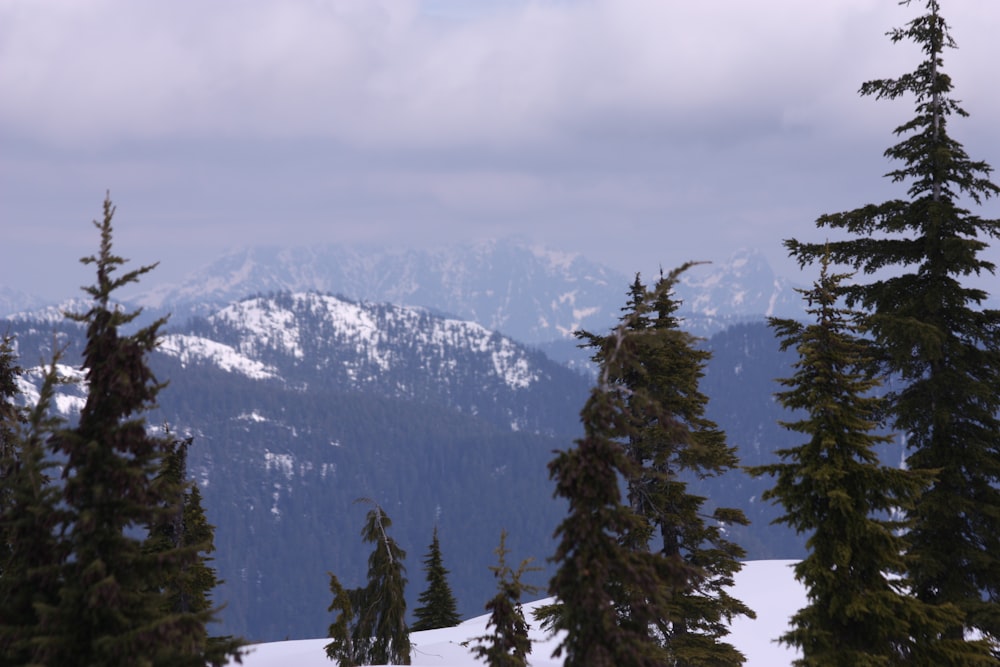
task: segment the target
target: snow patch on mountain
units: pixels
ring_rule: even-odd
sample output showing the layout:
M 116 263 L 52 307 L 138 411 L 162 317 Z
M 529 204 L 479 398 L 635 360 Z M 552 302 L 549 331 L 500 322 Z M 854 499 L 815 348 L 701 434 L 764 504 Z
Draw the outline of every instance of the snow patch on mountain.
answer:
M 749 317 L 798 316 L 802 313 L 801 301 L 788 281 L 775 275 L 761 252 L 754 250 L 741 249 L 730 256 L 726 261 L 716 264 L 709 263 L 696 265 L 681 275 L 675 293 L 682 303 L 678 313 L 688 319 L 707 318 L 730 322 Z
M 269 472 L 273 470 L 284 476 L 286 480 L 290 480 L 294 477 L 295 471 L 295 458 L 290 454 L 280 454 L 265 450 L 265 469 Z
M 64 323 L 67 319 L 66 313 L 87 313 L 94 305 L 93 300 L 82 298 L 75 298 L 67 300 L 55 305 L 42 306 L 33 310 L 26 310 L 13 313 L 4 318 L 16 322 L 25 322 L 30 321 L 34 323 L 53 325 Z M 120 304 L 113 304 L 113 308 L 123 312 L 126 308 Z
M 363 383 L 374 373 L 384 373 L 391 369 L 399 353 L 396 346 L 402 343 L 443 364 L 445 368 L 455 368 L 454 352 L 464 350 L 488 356 L 496 375 L 511 389 L 526 389 L 540 378 L 524 348 L 474 322 L 434 316 L 424 309 L 355 302 L 339 297 L 314 293 L 296 293 L 267 297 L 254 297 L 229 305 L 207 319 L 209 324 L 231 330 L 236 335 L 235 351 L 251 359 L 259 359 L 268 353 L 276 353 L 298 360 L 306 359 L 305 338 L 309 340 L 309 361 L 320 366 L 328 362 L 321 349 L 349 351 L 342 362 L 345 371 L 354 382 Z
M 211 321 L 224 322 L 253 333 L 241 342 L 240 351 L 254 356 L 259 353 L 258 344 L 265 348 L 276 346 L 295 358 L 300 359 L 304 356 L 298 337 L 299 330 L 295 325 L 294 314 L 281 308 L 275 309 L 268 307 L 270 302 L 263 298 L 245 300 L 226 307 L 210 318 Z
M 178 359 L 183 367 L 197 363 L 210 363 L 225 371 L 240 373 L 252 379 L 271 379 L 277 377 L 276 369 L 246 356 L 228 345 L 197 336 L 181 334 L 169 334 L 162 338 L 158 347 L 159 351 Z
M 494 349 L 491 354 L 495 371 L 504 381 L 507 386 L 513 389 L 526 389 L 538 378 L 528 361 L 508 339 L 502 339 L 498 348 Z
M 78 368 L 62 364 L 56 364 L 56 372 L 59 382 L 52 399 L 55 412 L 62 417 L 67 419 L 77 416 L 85 405 L 88 387 L 85 372 Z M 37 366 L 25 370 L 16 380 L 18 390 L 25 405 L 32 407 L 36 405 L 40 398 L 39 389 L 43 383 L 48 368 Z

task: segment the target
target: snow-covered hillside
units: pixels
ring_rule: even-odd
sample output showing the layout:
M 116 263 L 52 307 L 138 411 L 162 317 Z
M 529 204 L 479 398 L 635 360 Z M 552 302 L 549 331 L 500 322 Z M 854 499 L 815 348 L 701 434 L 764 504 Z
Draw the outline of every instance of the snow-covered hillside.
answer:
M 749 561 L 736 576 L 734 594 L 756 611 L 757 619 L 740 618 L 734 621 L 729 640 L 746 655 L 745 667 L 786 667 L 795 659 L 796 653 L 790 648 L 772 641 L 787 629 L 788 618 L 806 603 L 804 589 L 794 578 L 791 561 Z M 466 621 L 454 628 L 412 633 L 412 666 L 417 667 L 475 667 L 481 664 L 462 643 L 470 639 L 487 634 L 486 625 L 489 616 L 481 616 Z M 243 661 L 244 667 L 330 667 L 336 664 L 327 659 L 324 649 L 328 639 L 313 639 L 270 643 L 253 646 Z M 534 643 L 530 664 L 534 667 L 560 667 L 563 661 L 550 657 L 558 642 L 539 631 L 533 622 L 531 634 Z M 526 617 L 532 621 L 530 611 L 543 601 L 525 604 Z
M 338 297 L 313 293 L 296 293 L 275 297 L 254 297 L 230 304 L 209 318 L 208 323 L 235 336 L 239 351 L 253 358 L 272 351 L 297 361 L 305 358 L 307 349 L 336 348 L 349 352 L 349 359 L 343 362 L 352 378 L 362 383 L 368 374 L 382 375 L 401 362 L 400 341 L 406 341 L 406 352 L 441 359 L 448 357 L 451 364 L 455 364 L 454 353 L 485 356 L 496 379 L 510 389 L 524 389 L 539 380 L 540 371 L 534 366 L 526 348 L 473 322 L 435 316 L 422 309 L 379 304 L 357 303 Z
M 585 382 L 581 377 L 537 351 L 473 322 L 446 317 L 421 308 L 353 301 L 341 297 L 310 292 L 273 294 L 242 299 L 165 336 L 157 352 L 178 361 L 182 370 L 211 367 L 256 381 L 273 382 L 291 388 L 314 391 L 322 386 L 344 392 L 376 394 L 407 400 L 433 401 L 463 413 L 494 421 L 512 431 L 573 433 L 579 404 L 585 397 Z M 562 406 L 560 425 L 530 415 L 544 415 L 548 405 Z

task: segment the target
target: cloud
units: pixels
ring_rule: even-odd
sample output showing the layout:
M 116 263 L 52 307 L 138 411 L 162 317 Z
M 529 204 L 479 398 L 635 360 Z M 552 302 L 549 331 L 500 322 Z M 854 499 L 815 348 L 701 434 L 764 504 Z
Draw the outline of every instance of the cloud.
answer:
M 89 250 L 89 225 L 107 187 L 122 207 L 122 244 L 156 258 L 173 249 L 168 266 L 206 259 L 231 243 L 352 241 L 428 243 L 519 233 L 623 267 L 727 254 L 737 245 L 768 246 L 781 258 L 780 239 L 809 231 L 816 215 L 903 193 L 879 176 L 892 167 L 881 157 L 894 127 L 912 117 L 912 100 L 878 102 L 856 96 L 863 80 L 900 75 L 919 63 L 920 53 L 912 44 L 892 45 L 883 33 L 922 11 L 923 1 L 904 8 L 891 0 L 666 2 L 658 0 L 4 0 L 0 13 L 0 219 L 23 220 L 16 242 L 0 249 L 0 281 L 11 262 L 43 267 L 35 258 L 54 240 L 73 246 L 71 260 Z M 950 127 L 974 158 L 1000 163 L 1000 141 L 992 120 L 1000 115 L 1000 87 L 995 85 L 996 36 L 1000 31 L 998 0 L 963 0 L 943 7 L 960 47 L 944 60 L 971 118 Z
M 675 3 L 647 0 L 530 1 L 501 3 L 492 10 L 448 19 L 415 0 L 243 0 L 140 2 L 132 0 L 20 0 L 0 7 L 0 88 L 6 92 L 0 123 L 11 131 L 56 144 L 169 138 L 174 136 L 324 138 L 369 148 L 404 148 L 557 146 L 599 129 L 646 126 L 679 132 L 731 131 L 754 117 L 778 126 L 819 123 L 851 108 L 850 95 L 877 64 L 904 65 L 907 53 L 889 54 L 882 30 L 900 23 L 904 13 L 892 3 L 872 0 Z

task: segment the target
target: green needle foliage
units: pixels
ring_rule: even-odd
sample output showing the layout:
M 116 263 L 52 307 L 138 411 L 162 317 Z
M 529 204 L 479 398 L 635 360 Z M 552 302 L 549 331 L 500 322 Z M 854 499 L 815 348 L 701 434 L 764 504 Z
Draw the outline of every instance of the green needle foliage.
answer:
M 6 446 L 0 464 L 4 475 L 0 481 L 3 503 L 0 507 L 0 528 L 4 541 L 3 561 L 0 565 L 0 666 L 33 664 L 37 639 L 41 634 L 37 605 L 50 606 L 57 603 L 61 581 L 61 570 L 66 558 L 65 546 L 59 541 L 57 530 L 64 517 L 59 506 L 59 489 L 50 483 L 50 470 L 57 469 L 57 465 L 45 457 L 48 437 L 63 424 L 49 415 L 55 388 L 60 382 L 57 372 L 58 352 L 54 357 L 44 377 L 37 402 L 25 419 L 23 410 L 14 407 L 13 399 L 17 392 L 13 381 L 21 370 L 15 366 L 9 339 L 0 348 L 0 385 L 3 389 L 4 411 L 1 424 Z
M 38 630 L 32 641 L 34 661 L 44 664 L 119 665 L 161 665 L 206 664 L 205 625 L 213 619 L 209 610 L 172 611 L 159 584 L 197 562 L 198 554 L 192 549 L 174 548 L 153 551 L 139 534 L 170 511 L 177 486 L 159 473 L 170 442 L 149 434 L 143 414 L 154 406 L 161 387 L 146 362 L 157 343 L 163 319 L 127 335 L 122 332 L 140 313 L 126 312 L 112 302 L 112 294 L 154 268 L 150 265 L 118 276 L 114 275 L 126 261 L 112 252 L 112 220 L 115 210 L 109 199 L 105 199 L 103 221 L 94 223 L 100 232 L 100 252 L 81 261 L 96 267 L 96 284 L 84 289 L 93 299 L 89 311 L 67 315 L 87 326 L 83 365 L 87 381 L 87 397 L 76 428 L 55 430 L 46 443 L 64 462 L 58 507 L 60 524 L 50 534 L 60 537 L 54 553 L 41 562 L 60 563 L 58 600 L 37 602 Z
M 927 603 L 953 603 L 964 612 L 964 622 L 955 622 L 943 635 L 957 641 L 974 629 L 993 639 L 1000 637 L 1000 391 L 1000 312 L 982 308 L 987 292 L 963 283 L 971 276 L 994 274 L 995 266 L 980 257 L 990 240 L 1000 236 L 1000 220 L 982 219 L 963 207 L 963 202 L 977 204 L 1000 193 L 1000 188 L 989 180 L 991 166 L 969 158 L 961 144 L 948 135 L 949 119 L 968 115 L 951 96 L 952 80 L 943 70 L 942 52 L 955 46 L 936 0 L 927 0 L 925 13 L 889 34 L 893 42 L 912 41 L 922 49 L 925 58 L 914 71 L 893 79 L 877 79 L 863 84 L 860 94 L 890 100 L 912 95 L 916 103 L 916 116 L 895 130 L 902 140 L 884 153 L 901 165 L 887 175 L 895 182 L 908 182 L 908 199 L 896 199 L 818 218 L 817 225 L 843 231 L 849 238 L 824 245 L 785 241 L 790 253 L 804 265 L 828 253 L 831 259 L 872 277 L 869 282 L 844 287 L 848 305 L 863 308 L 865 330 L 875 343 L 881 370 L 901 379 L 902 387 L 890 395 L 889 415 L 892 426 L 904 434 L 910 451 L 908 467 L 938 471 L 934 482 L 920 495 L 910 513 L 910 572 L 914 594 Z
M 643 529 L 629 535 L 625 545 L 634 550 L 656 552 L 687 579 L 684 586 L 669 585 L 667 591 L 669 602 L 666 614 L 656 620 L 656 633 L 674 665 L 741 665 L 745 656 L 722 639 L 729 633 L 729 623 L 738 615 L 754 616 L 752 610 L 728 593 L 745 551 L 723 537 L 724 524 L 748 524 L 743 512 L 734 508 L 717 508 L 709 514 L 704 507 L 707 498 L 689 492 L 688 480 L 724 474 L 739 464 L 734 448 L 727 446 L 725 434 L 705 416 L 708 399 L 697 387 L 710 354 L 698 348 L 694 337 L 681 330 L 675 314 L 680 304 L 673 297 L 674 284 L 684 267 L 667 276 L 662 275 L 651 292 L 636 275 L 620 326 L 634 363 L 610 368 L 609 379 L 622 388 L 630 429 L 622 444 L 632 464 L 626 478 L 630 508 L 644 521 Z M 617 335 L 599 336 L 582 331 L 579 335 L 595 351 L 594 360 L 602 367 L 617 345 Z
M 438 536 L 437 526 L 435 526 L 429 551 L 424 561 L 424 565 L 428 586 L 426 590 L 419 595 L 418 602 L 422 605 L 414 610 L 416 621 L 410 629 L 414 632 L 455 626 L 461 622 L 457 612 L 457 603 L 447 580 L 448 571 L 444 566 Z
M 18 378 L 24 371 L 18 366 L 13 337 L 6 335 L 0 341 L 0 513 L 12 503 L 13 489 L 10 481 L 16 468 L 20 443 L 19 438 L 21 429 L 25 421 L 25 411 L 15 402 L 20 393 L 17 383 Z M 10 537 L 4 529 L 0 534 L 0 577 L 7 566 L 7 559 L 10 558 L 12 545 Z
M 169 443 L 158 478 L 172 493 L 172 497 L 165 498 L 164 511 L 150 528 L 146 546 L 147 550 L 155 554 L 183 553 L 185 557 L 182 566 L 163 571 L 163 578 L 156 586 L 163 594 L 163 610 L 165 614 L 215 614 L 220 610 L 212 606 L 211 593 L 221 583 L 209 563 L 214 549 L 214 526 L 208 523 L 202 504 L 198 486 L 187 480 L 187 452 L 193 441 L 191 437 L 181 440 L 174 439 L 168 431 L 167 438 Z M 191 655 L 185 664 L 193 665 L 225 665 L 230 658 L 239 656 L 243 641 L 229 636 L 211 638 L 206 634 L 198 639 L 205 647 L 203 654 Z
M 10 473 L 9 469 L 15 461 L 19 443 L 19 434 L 26 420 L 25 411 L 16 401 L 20 394 L 17 383 L 18 377 L 23 373 L 23 369 L 17 365 L 17 359 L 14 349 L 14 338 L 5 334 L 0 341 L 0 462 L 0 478 L 6 478 Z M 0 503 L 4 503 L 7 492 L 6 487 L 0 487 Z M 6 542 L 1 546 L 7 546 Z
M 808 438 L 801 446 L 777 451 L 782 462 L 750 469 L 753 474 L 774 476 L 776 484 L 762 496 L 780 503 L 786 512 L 777 520 L 807 535 L 808 556 L 795 566 L 796 578 L 806 586 L 808 605 L 793 616 L 790 629 L 779 640 L 800 649 L 803 657 L 794 664 L 804 667 L 844 667 L 949 664 L 991 664 L 984 645 L 936 641 L 943 629 L 962 618 L 956 607 L 929 605 L 909 595 L 906 522 L 894 518 L 899 510 L 908 509 L 933 477 L 930 473 L 880 465 L 875 445 L 892 441 L 891 436 L 875 434 L 885 401 L 871 393 L 880 382 L 868 374 L 870 345 L 860 337 L 854 314 L 837 306 L 846 275 L 830 275 L 824 259 L 820 279 L 811 290 L 800 290 L 816 323 L 806 326 L 791 320 L 771 319 L 783 349 L 794 348 L 799 354 L 794 376 L 780 381 L 786 389 L 776 395 L 785 408 L 803 413 L 803 419 L 781 425 Z
M 696 391 L 702 357 L 690 347 L 691 339 L 676 331 L 669 292 L 686 265 L 659 280 L 656 289 L 648 293 L 637 280 L 628 311 L 614 331 L 604 338 L 584 334 L 598 349 L 599 377 L 581 413 L 584 435 L 572 450 L 559 452 L 548 468 L 556 484 L 556 495 L 569 500 L 569 515 L 555 531 L 559 543 L 553 559 L 559 566 L 549 588 L 563 606 L 547 615 L 546 626 L 565 633 L 555 652 L 565 656 L 566 667 L 634 667 L 671 664 L 740 664 L 743 656 L 717 639 L 727 631 L 719 619 L 752 612 L 740 603 L 720 593 L 739 566 L 735 559 L 740 550 L 722 539 L 717 527 L 710 527 L 698 513 L 704 499 L 687 494 L 677 475 L 682 468 L 700 474 L 713 474 L 735 464 L 732 451 L 725 447 L 719 431 L 702 416 L 703 398 Z M 745 521 L 737 511 L 719 510 L 714 521 Z M 653 552 L 648 545 L 657 530 L 664 544 Z M 623 504 L 619 488 L 623 481 L 629 488 L 629 503 Z
M 486 628 L 493 628 L 493 633 L 473 639 L 479 644 L 472 648 L 473 654 L 491 667 L 527 667 L 527 659 L 531 652 L 531 640 L 528 633 L 529 627 L 523 612 L 521 601 L 522 595 L 538 592 L 535 587 L 524 583 L 522 579 L 527 572 L 541 569 L 530 566 L 531 559 L 523 560 L 517 570 L 513 570 L 505 561 L 509 551 L 506 547 L 507 531 L 501 533 L 500 543 L 497 549 L 498 565 L 489 567 L 497 579 L 498 593 L 484 607 L 491 613 Z
M 329 659 L 337 661 L 340 667 L 352 667 L 363 664 L 384 665 L 410 665 L 410 649 L 409 632 L 405 620 L 406 611 L 405 586 L 407 582 L 403 562 L 406 554 L 387 533 L 392 523 L 379 504 L 367 499 L 359 499 L 373 506 L 367 514 L 362 533 L 363 541 L 375 545 L 368 561 L 368 580 L 366 586 L 347 591 L 343 588 L 335 575 L 330 574 L 330 587 L 334 598 L 328 611 L 340 612 L 330 627 L 331 642 L 325 646 Z

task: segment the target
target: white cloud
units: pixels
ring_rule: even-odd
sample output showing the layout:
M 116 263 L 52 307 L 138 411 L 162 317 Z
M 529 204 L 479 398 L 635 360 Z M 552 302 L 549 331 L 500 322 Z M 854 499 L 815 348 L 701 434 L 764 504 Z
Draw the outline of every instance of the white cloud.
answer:
M 893 74 L 908 60 L 904 49 L 893 51 L 881 33 L 908 15 L 890 2 L 874 0 L 671 3 L 654 0 L 607 0 L 503 3 L 491 11 L 448 20 L 427 12 L 414 0 L 245 0 L 150 2 L 127 0 L 20 0 L 0 7 L 0 89 L 5 91 L 0 124 L 54 142 L 107 141 L 185 136 L 325 137 L 363 146 L 491 146 L 558 141 L 581 129 L 638 120 L 665 124 L 730 123 L 741 117 L 765 116 L 776 123 L 807 124 L 828 116 L 832 107 L 843 108 L 862 79 L 889 62 Z M 999 13 L 981 0 L 955 7 L 971 15 Z
M 893 45 L 883 33 L 922 11 L 922 0 L 902 8 L 893 0 L 667 2 L 654 0 L 4 0 L 0 10 L 0 219 L 25 220 L 8 234 L 14 242 L 0 247 L 0 282 L 25 287 L 57 280 L 44 268 L 55 244 L 70 262 L 91 251 L 89 221 L 107 187 L 122 207 L 120 242 L 139 256 L 165 260 L 160 275 L 192 269 L 234 243 L 351 242 L 436 244 L 516 233 L 631 270 L 697 258 L 723 258 L 739 246 L 768 247 L 771 261 L 786 261 L 780 239 L 806 233 L 817 215 L 904 192 L 879 177 L 891 168 L 882 155 L 894 127 L 912 117 L 912 100 L 878 102 L 856 96 L 864 79 L 902 74 L 922 57 L 912 43 Z M 1000 163 L 1000 140 L 993 127 L 1000 105 L 994 70 L 1000 11 L 998 0 L 962 0 L 943 7 L 960 47 L 944 60 L 971 118 L 950 128 L 974 158 Z M 995 217 L 998 203 L 991 200 L 982 217 Z

